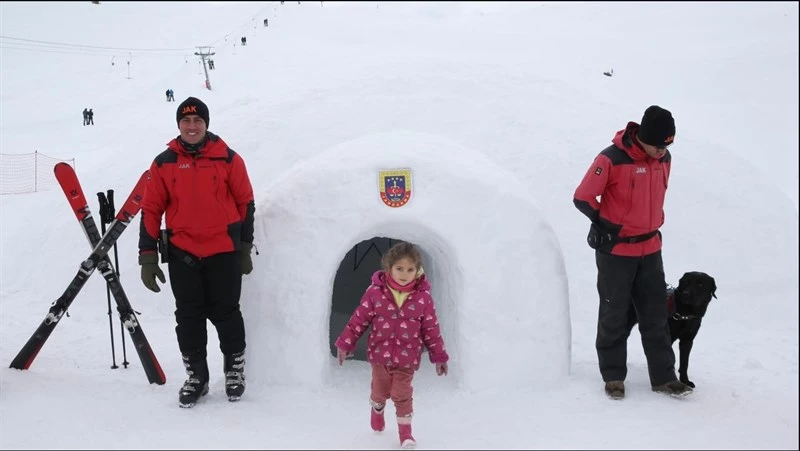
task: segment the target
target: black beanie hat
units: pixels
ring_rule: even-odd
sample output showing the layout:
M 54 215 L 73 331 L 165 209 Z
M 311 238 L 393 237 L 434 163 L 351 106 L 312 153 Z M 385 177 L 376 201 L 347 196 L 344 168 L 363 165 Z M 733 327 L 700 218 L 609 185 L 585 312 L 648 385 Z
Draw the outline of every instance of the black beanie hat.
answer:
M 658 147 L 666 147 L 673 143 L 675 132 L 675 124 L 671 112 L 656 105 L 653 105 L 646 109 L 642 119 L 638 133 L 638 138 L 642 143 Z
M 206 125 L 207 130 L 209 126 L 209 111 L 207 106 L 200 100 L 194 97 L 189 97 L 181 103 L 177 108 L 176 117 L 178 124 L 182 118 L 188 115 L 196 115 L 202 118 Z

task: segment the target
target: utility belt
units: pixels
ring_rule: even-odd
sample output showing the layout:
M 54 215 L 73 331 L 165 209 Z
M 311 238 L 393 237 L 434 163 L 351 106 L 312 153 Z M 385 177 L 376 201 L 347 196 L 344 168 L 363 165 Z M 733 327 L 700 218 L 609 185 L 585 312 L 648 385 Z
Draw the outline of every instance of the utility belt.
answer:
M 627 237 L 617 237 L 615 240 L 616 242 L 623 243 L 633 244 L 646 241 L 650 239 L 660 233 L 658 229 L 654 231 L 643 234 Z
M 169 229 L 162 229 L 157 244 L 161 263 L 177 262 L 180 261 L 190 267 L 194 267 L 207 257 L 199 257 L 189 252 L 174 246 L 170 246 L 170 239 L 173 232 Z
M 610 232 L 602 230 L 596 223 L 592 223 L 587 237 L 587 242 L 592 249 L 599 250 L 606 252 L 610 252 L 615 245 L 620 243 L 633 244 L 649 240 L 655 236 L 660 234 L 659 230 L 652 231 L 644 234 L 626 237 L 619 237 L 616 232 Z
M 161 257 L 161 263 L 166 263 L 180 261 L 184 263 L 188 266 L 193 267 L 199 263 L 200 258 L 186 251 L 170 245 L 170 238 L 172 234 L 172 230 L 162 228 L 158 242 L 158 250 Z

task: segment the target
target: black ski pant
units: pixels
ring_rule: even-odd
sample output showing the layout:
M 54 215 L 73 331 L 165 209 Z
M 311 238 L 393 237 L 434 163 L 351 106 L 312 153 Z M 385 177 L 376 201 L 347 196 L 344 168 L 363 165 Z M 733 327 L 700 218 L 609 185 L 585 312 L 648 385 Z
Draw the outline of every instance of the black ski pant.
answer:
M 207 352 L 207 320 L 211 321 L 217 332 L 221 351 L 225 355 L 242 352 L 245 348 L 245 329 L 240 307 L 240 299 L 242 279 L 239 253 L 235 252 L 223 253 L 200 259 L 173 247 L 171 248 L 168 267 L 172 291 L 176 301 L 175 315 L 177 324 L 176 331 L 180 352 L 185 355 L 200 351 L 204 357 Z
M 675 370 L 675 356 L 672 348 L 667 317 L 666 285 L 661 251 L 642 257 L 629 257 L 613 255 L 596 250 L 596 263 L 598 270 L 597 287 L 600 301 L 597 328 L 596 346 L 601 375 L 604 381 L 625 380 L 627 373 L 627 340 L 634 324 L 638 321 L 643 349 L 646 357 L 651 385 L 660 385 L 676 379 Z

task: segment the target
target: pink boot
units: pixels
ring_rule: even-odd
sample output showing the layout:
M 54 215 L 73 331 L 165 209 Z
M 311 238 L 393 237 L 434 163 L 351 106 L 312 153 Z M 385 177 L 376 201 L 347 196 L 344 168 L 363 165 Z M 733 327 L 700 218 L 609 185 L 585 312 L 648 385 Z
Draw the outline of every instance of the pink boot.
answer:
M 384 407 L 377 411 L 375 407 L 371 407 L 371 422 L 370 420 L 371 427 L 374 431 L 379 432 L 383 431 L 385 428 Z
M 399 436 L 402 449 L 414 449 L 416 446 L 416 442 L 412 435 L 412 431 L 411 424 L 402 424 L 398 423 Z

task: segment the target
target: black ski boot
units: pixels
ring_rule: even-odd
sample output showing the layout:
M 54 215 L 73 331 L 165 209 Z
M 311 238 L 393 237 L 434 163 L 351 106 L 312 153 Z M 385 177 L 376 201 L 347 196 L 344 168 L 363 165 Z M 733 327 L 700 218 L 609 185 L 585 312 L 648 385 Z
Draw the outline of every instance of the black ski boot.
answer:
M 239 400 L 244 392 L 245 386 L 244 366 L 245 364 L 244 351 L 237 353 L 224 355 L 225 388 L 229 401 L 233 402 Z
M 209 371 L 205 355 L 200 351 L 182 355 L 184 366 L 189 377 L 184 383 L 179 393 L 179 405 L 183 408 L 192 408 L 200 398 L 208 393 L 209 389 Z

